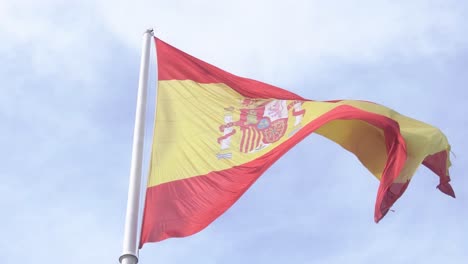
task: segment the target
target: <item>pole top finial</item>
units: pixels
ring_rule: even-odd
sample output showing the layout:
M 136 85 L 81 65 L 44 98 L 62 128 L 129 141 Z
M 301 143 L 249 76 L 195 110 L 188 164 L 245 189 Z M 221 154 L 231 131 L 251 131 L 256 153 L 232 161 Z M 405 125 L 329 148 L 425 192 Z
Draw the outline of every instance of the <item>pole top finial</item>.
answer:
M 145 34 L 147 34 L 147 33 L 151 35 L 153 35 L 154 31 L 153 28 L 151 28 L 147 29 L 144 33 Z

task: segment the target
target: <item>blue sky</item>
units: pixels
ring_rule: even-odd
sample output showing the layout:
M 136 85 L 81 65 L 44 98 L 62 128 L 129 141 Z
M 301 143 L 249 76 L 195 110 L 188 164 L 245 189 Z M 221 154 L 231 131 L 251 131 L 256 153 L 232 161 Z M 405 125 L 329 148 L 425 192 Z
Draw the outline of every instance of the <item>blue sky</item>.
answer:
M 373 223 L 373 212 L 378 182 L 354 157 L 333 143 L 316 135 L 311 135 L 272 166 L 232 208 L 206 229 L 194 236 L 145 245 L 140 254 L 140 263 L 372 263 L 468 263 L 468 223 L 467 140 L 468 118 L 466 109 L 468 74 L 468 3 L 453 0 L 423 1 L 332 1 L 142 1 L 130 4 L 125 1 L 1 1 L 0 6 L 0 119 L 2 123 L 0 131 L 0 207 L 3 212 L 0 222 L 0 254 L 4 263 L 116 263 L 121 252 L 142 34 L 147 27 L 155 27 L 157 36 L 197 57 L 234 73 L 283 87 L 310 99 L 363 99 L 383 104 L 407 115 L 437 126 L 447 135 L 453 150 L 452 184 L 458 196 L 455 200 L 436 191 L 437 177 L 424 167 L 419 169 L 405 194 L 379 224 Z M 152 51 L 148 113 L 147 142 L 151 139 L 155 86 L 154 49 Z

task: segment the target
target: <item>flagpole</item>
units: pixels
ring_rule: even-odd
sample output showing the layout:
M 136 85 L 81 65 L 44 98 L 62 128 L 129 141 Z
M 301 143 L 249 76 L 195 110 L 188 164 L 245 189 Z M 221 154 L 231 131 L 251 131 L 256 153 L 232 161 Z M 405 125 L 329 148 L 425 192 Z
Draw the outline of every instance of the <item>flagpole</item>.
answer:
M 137 246 L 138 220 L 141 181 L 142 161 L 142 157 L 144 137 L 145 117 L 147 90 L 149 60 L 151 41 L 153 34 L 153 30 L 148 28 L 143 35 L 142 54 L 140 64 L 140 70 L 138 90 L 136 111 L 131 164 L 129 186 L 123 243 L 123 247 L 122 254 L 119 259 L 121 264 L 134 264 L 138 263 Z

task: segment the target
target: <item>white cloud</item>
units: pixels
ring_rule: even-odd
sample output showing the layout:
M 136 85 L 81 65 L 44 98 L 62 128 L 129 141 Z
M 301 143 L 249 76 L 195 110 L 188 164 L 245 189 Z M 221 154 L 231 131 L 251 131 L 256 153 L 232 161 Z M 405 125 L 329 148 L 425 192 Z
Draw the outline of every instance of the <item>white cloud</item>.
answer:
M 0 2 L 0 30 L 3 40 L 0 44 L 0 54 L 10 59 L 12 63 L 23 55 L 28 54 L 27 62 L 33 67 L 27 69 L 33 69 L 34 73 L 24 71 L 25 76 L 33 74 L 46 77 L 67 76 L 72 80 L 77 80 L 88 83 L 96 79 L 94 65 L 100 62 L 100 57 L 97 51 L 100 47 L 99 31 L 105 30 L 91 5 L 86 1 L 75 3 L 68 1 L 21 1 Z
M 0 57 L 3 63 L 0 67 L 0 119 L 3 125 L 0 133 L 1 161 L 0 206 L 11 215 L 1 221 L 3 239 L 0 243 L 0 252 L 7 257 L 6 263 L 42 263 L 115 262 L 120 252 L 132 129 L 134 96 L 142 32 L 153 25 L 158 35 L 172 44 L 209 62 L 238 74 L 256 78 L 272 83 L 282 83 L 302 94 L 334 99 L 343 95 L 388 102 L 401 109 L 444 126 L 459 156 L 452 171 L 458 200 L 447 199 L 435 191 L 436 177 L 426 170 L 420 171 L 404 196 L 396 205 L 396 211 L 377 226 L 371 222 L 377 182 L 349 154 L 317 137 L 306 140 L 282 159 L 230 210 L 207 229 L 196 236 L 147 245 L 142 253 L 142 261 L 172 263 L 189 259 L 193 262 L 246 262 L 250 260 L 307 263 L 318 254 L 316 263 L 373 262 L 389 250 L 405 253 L 398 259 L 419 262 L 439 261 L 449 252 L 452 264 L 467 257 L 461 247 L 468 227 L 464 222 L 467 192 L 463 173 L 466 121 L 463 113 L 464 64 L 455 61 L 466 49 L 466 6 L 457 1 L 410 1 L 405 3 L 388 1 L 234 1 L 230 2 L 210 1 L 101 1 L 96 4 L 91 1 L 31 1 L 0 1 Z M 307 177 L 296 182 L 290 178 L 305 172 Z M 47 259 L 52 252 L 56 259 Z M 421 101 L 411 101 L 416 95 Z M 447 117 L 451 110 L 458 112 Z
M 375 61 L 389 55 L 398 56 L 430 56 L 451 53 L 466 44 L 463 25 L 466 20 L 460 7 L 456 1 L 412 1 L 404 3 L 388 1 L 355 1 L 351 2 L 335 1 L 234 1 L 230 2 L 202 1 L 142 1 L 128 6 L 126 1 L 113 1 L 112 6 L 101 1 L 100 12 L 115 33 L 135 48 L 139 48 L 139 35 L 146 27 L 154 26 L 158 35 L 181 48 L 209 61 L 226 66 L 237 72 L 244 74 L 250 71 L 257 75 L 265 74 L 268 79 L 277 68 L 284 70 L 298 62 L 309 64 L 311 68 L 318 67 L 331 57 L 346 61 Z M 245 68 L 253 62 L 259 69 Z

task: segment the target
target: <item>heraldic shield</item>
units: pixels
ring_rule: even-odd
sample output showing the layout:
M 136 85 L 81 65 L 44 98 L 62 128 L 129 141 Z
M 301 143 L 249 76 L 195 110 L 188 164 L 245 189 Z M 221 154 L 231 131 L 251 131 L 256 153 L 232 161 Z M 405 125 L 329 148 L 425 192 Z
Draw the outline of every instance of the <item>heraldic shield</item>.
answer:
M 288 121 L 291 114 L 295 119 L 293 125 L 295 129 L 291 132 L 289 136 L 295 131 L 300 128 L 302 118 L 306 111 L 301 107 L 303 102 L 298 100 L 293 101 L 270 99 L 254 99 L 246 98 L 241 101 L 240 108 L 231 107 L 225 108 L 224 124 L 219 127 L 223 135 L 218 138 L 218 142 L 221 146 L 221 150 L 226 150 L 231 148 L 232 141 L 231 137 L 237 133 L 238 128 L 240 131 L 240 137 L 237 151 L 244 153 L 252 153 L 266 148 L 284 137 L 288 128 Z M 232 153 L 218 153 L 218 158 L 228 158 L 232 157 Z M 238 114 L 238 120 L 234 121 L 233 115 Z

